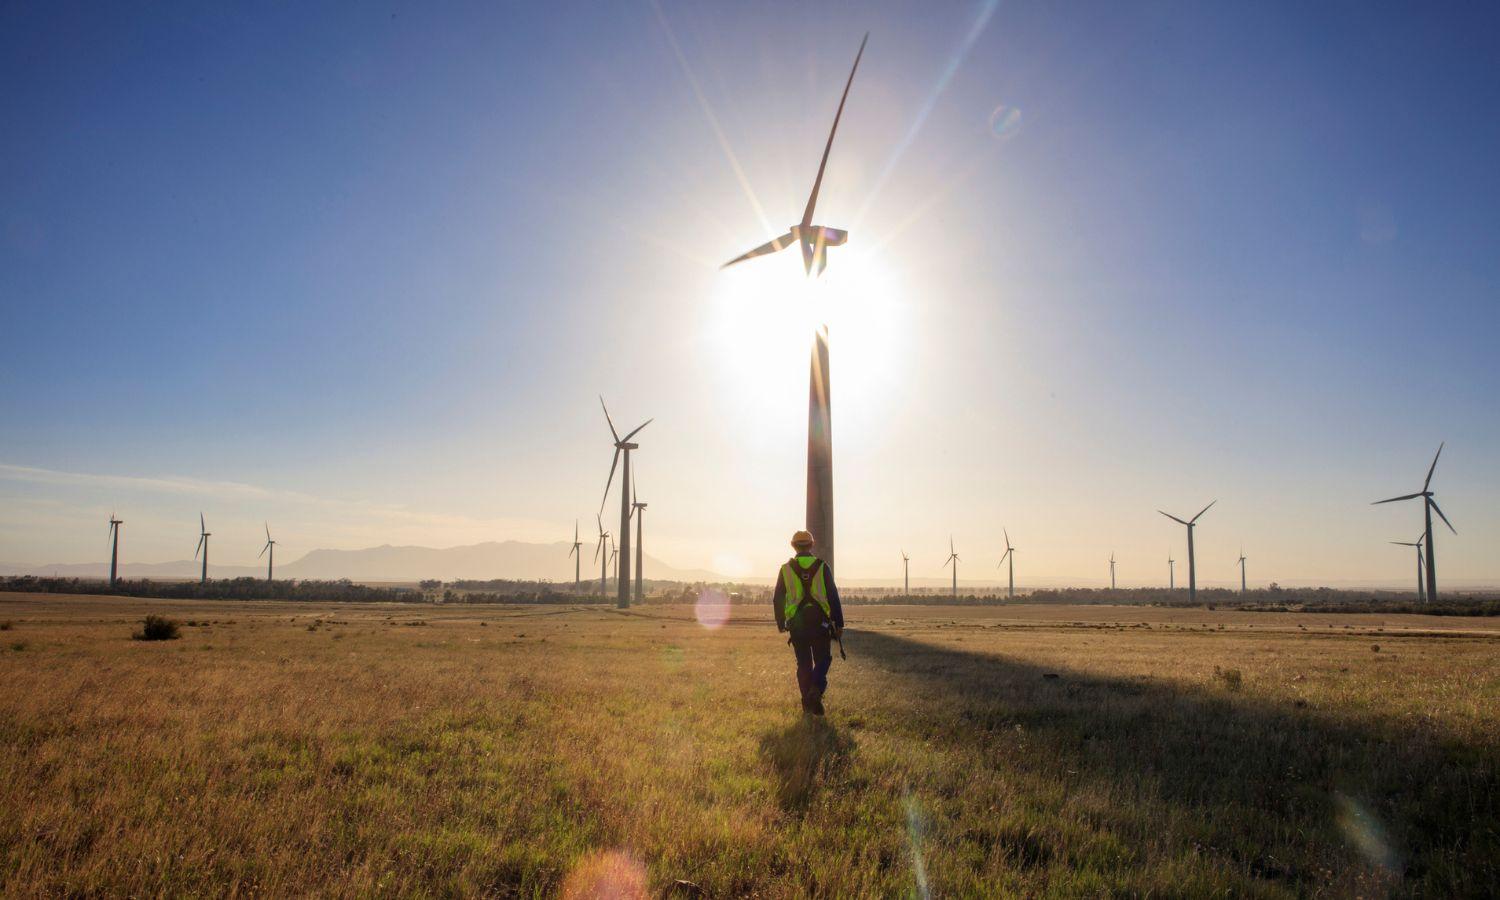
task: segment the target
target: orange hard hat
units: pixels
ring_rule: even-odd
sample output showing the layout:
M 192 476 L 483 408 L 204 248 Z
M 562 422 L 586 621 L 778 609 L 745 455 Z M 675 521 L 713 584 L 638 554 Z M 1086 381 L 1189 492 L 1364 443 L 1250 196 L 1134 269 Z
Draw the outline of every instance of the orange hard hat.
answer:
M 793 535 L 790 542 L 793 547 L 806 546 L 812 546 L 815 542 L 811 533 L 805 530 L 798 530 Z

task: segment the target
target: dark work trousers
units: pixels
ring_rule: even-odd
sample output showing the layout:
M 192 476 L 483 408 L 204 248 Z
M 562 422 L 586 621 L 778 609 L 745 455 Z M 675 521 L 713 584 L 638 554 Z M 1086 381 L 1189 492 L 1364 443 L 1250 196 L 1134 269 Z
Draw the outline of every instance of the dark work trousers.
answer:
M 811 698 L 815 688 L 819 695 L 827 689 L 827 676 L 832 662 L 830 633 L 825 627 L 813 629 L 799 629 L 791 632 L 791 642 L 797 661 L 797 680 L 804 703 Z

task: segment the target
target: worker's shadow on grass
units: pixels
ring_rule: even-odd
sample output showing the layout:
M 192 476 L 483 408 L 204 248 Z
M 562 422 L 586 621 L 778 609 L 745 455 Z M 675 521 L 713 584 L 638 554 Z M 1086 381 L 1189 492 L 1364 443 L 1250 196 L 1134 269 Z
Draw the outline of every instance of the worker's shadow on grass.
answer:
M 919 699 L 915 714 L 900 722 L 915 736 L 961 754 L 981 754 L 1019 780 L 1044 786 L 1064 781 L 1070 794 L 1118 797 L 1114 807 L 1100 813 L 1100 830 L 1144 853 L 1161 837 L 1154 816 L 1164 803 L 1185 823 L 1174 828 L 1178 838 L 1251 879 L 1299 891 L 1316 890 L 1321 866 L 1342 860 L 1394 879 L 1400 892 L 1499 896 L 1500 886 L 1500 764 L 1493 742 L 1462 743 L 1433 728 L 1359 709 L 1322 709 L 1240 692 L 1238 683 L 1192 685 L 1159 678 L 1109 677 L 1056 668 L 1045 669 L 1007 656 L 977 653 L 876 631 L 849 632 L 850 650 L 907 683 Z
M 849 757 L 856 743 L 824 718 L 805 715 L 787 728 L 765 734 L 761 742 L 761 752 L 770 764 L 778 780 L 778 801 L 782 809 L 789 812 L 803 811 L 828 780 L 836 777 L 847 768 Z

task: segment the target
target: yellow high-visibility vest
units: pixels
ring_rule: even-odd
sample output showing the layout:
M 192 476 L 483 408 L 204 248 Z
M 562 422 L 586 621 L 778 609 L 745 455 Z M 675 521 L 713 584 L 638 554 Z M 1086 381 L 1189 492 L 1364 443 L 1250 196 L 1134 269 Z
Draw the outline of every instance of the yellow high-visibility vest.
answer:
M 826 566 L 815 557 L 812 564 L 805 568 L 800 563 L 798 559 L 794 557 L 782 566 L 781 575 L 785 589 L 784 619 L 789 625 L 799 611 L 803 602 L 809 598 L 818 604 L 827 619 L 831 619 L 831 608 L 827 595 L 825 576 Z

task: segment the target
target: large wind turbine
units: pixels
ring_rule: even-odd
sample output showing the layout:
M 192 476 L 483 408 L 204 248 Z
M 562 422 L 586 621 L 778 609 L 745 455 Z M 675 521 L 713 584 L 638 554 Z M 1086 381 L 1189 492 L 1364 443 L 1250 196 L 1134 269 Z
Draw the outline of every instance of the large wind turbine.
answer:
M 110 588 L 114 588 L 117 580 L 118 556 L 118 548 L 120 529 L 120 525 L 124 524 L 123 520 L 117 519 L 113 510 L 109 519 L 109 537 L 111 544 L 111 556 L 109 582 Z
M 945 563 L 945 567 L 952 565 L 952 595 L 956 600 L 957 592 L 956 580 L 957 564 L 960 559 L 954 548 L 952 536 L 950 534 L 950 555 Z
M 1115 590 L 1116 586 L 1115 574 L 1116 570 L 1116 562 L 1113 551 L 1109 560 L 1111 584 L 1111 590 Z
M 635 573 L 635 586 L 634 598 L 636 603 L 643 602 L 643 525 L 644 511 L 648 504 L 638 500 L 636 489 L 635 477 L 632 473 L 630 482 L 632 503 L 632 512 L 636 516 Z
M 607 576 L 609 557 L 607 547 L 611 536 L 609 532 L 603 529 L 601 516 L 596 515 L 599 532 L 596 545 L 595 561 L 601 562 L 601 598 L 607 596 Z M 601 549 L 603 551 L 601 560 Z
M 1247 558 L 1244 554 L 1242 549 L 1238 559 L 1238 564 L 1241 569 L 1242 583 L 1241 593 L 1243 594 L 1247 592 L 1246 579 L 1246 564 Z
M 631 438 L 653 420 L 649 419 L 622 438 L 615 429 L 601 395 L 600 401 L 614 440 L 614 455 L 600 510 L 607 500 L 614 473 L 623 453 L 624 459 L 622 478 L 620 534 L 617 540 L 620 553 L 620 567 L 617 590 L 617 608 L 628 608 L 630 604 L 630 529 L 631 505 L 630 489 L 631 477 L 631 461 L 630 452 L 640 446 L 630 442 Z
M 1380 501 L 1376 501 L 1374 505 L 1422 497 L 1424 501 L 1425 513 L 1425 521 L 1424 536 L 1426 560 L 1426 594 L 1427 602 L 1433 602 L 1437 599 L 1435 565 L 1435 557 L 1432 522 L 1432 514 L 1434 510 L 1456 536 L 1456 530 L 1448 521 L 1435 500 L 1430 485 L 1436 465 L 1444 445 L 1440 444 L 1439 449 L 1435 455 L 1421 491 Z
M 579 594 L 581 590 L 581 554 L 580 549 L 582 545 L 579 539 L 578 524 L 575 518 L 575 539 L 571 546 L 569 556 L 575 558 L 575 595 Z
M 1003 566 L 1009 559 L 1009 574 L 1008 597 L 1014 597 L 1014 552 L 1015 548 L 1010 544 L 1008 536 L 1008 530 L 1003 529 L 1005 536 L 1006 546 L 1006 550 L 999 563 Z
M 201 549 L 203 559 L 202 564 L 201 584 L 206 584 L 207 580 L 208 558 L 208 538 L 212 535 L 206 531 L 206 524 L 202 513 L 200 511 L 200 538 L 197 549 L 195 549 L 195 559 Z
M 828 328 L 825 322 L 816 331 L 810 369 L 809 416 L 807 464 L 806 527 L 815 539 L 815 551 L 831 569 L 834 565 L 834 527 L 831 438 L 831 388 L 828 343 Z M 852 82 L 868 38 L 868 32 L 862 41 L 842 95 L 801 222 L 790 227 L 788 232 L 724 264 L 724 268 L 752 258 L 776 252 L 796 243 L 801 245 L 805 274 L 821 274 L 826 265 L 826 247 L 844 245 L 848 236 L 846 231 L 813 224 L 814 212 L 832 144 Z
M 1416 542 L 1404 542 L 1390 541 L 1391 544 L 1416 548 L 1417 594 L 1418 602 L 1424 602 L 1425 596 L 1423 569 L 1423 539 L 1421 535 Z
M 1187 542 L 1189 558 L 1189 580 L 1190 602 L 1196 602 L 1196 581 L 1194 539 L 1194 530 L 1196 522 L 1217 500 L 1213 500 L 1189 520 L 1184 520 L 1160 510 L 1158 510 L 1161 514 L 1187 527 Z
M 266 542 L 261 552 L 257 557 L 266 556 L 269 552 L 268 561 L 268 573 L 267 578 L 268 582 L 273 581 L 274 567 L 274 547 L 276 543 L 271 537 L 269 530 L 268 523 L 265 524 L 266 538 Z
M 903 564 L 903 576 L 904 592 L 905 596 L 910 597 L 909 580 L 909 557 L 902 549 L 901 553 Z

